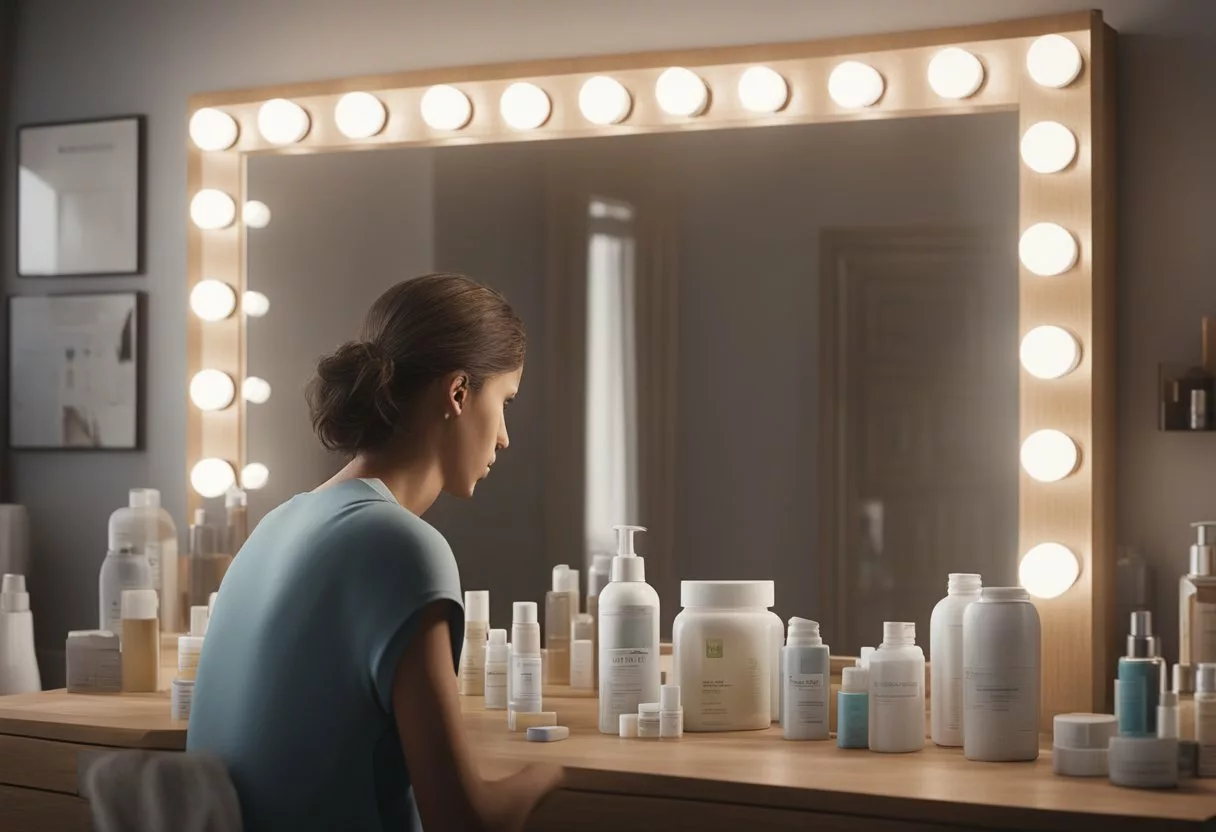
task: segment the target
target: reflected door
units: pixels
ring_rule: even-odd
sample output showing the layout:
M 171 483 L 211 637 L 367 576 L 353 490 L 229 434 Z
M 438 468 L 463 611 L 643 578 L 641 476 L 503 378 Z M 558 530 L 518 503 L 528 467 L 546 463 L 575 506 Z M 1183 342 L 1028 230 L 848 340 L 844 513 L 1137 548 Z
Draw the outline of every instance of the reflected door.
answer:
M 1017 304 L 1016 260 L 984 233 L 872 230 L 824 233 L 823 358 L 829 384 L 825 384 L 825 541 L 828 545 L 832 612 L 837 626 L 833 644 L 850 653 L 881 641 L 883 620 L 915 621 L 918 643 L 927 650 L 931 609 L 944 594 L 949 571 L 979 571 L 986 585 L 1011 583 L 1016 564 L 1018 387 L 1015 317 L 1006 313 Z

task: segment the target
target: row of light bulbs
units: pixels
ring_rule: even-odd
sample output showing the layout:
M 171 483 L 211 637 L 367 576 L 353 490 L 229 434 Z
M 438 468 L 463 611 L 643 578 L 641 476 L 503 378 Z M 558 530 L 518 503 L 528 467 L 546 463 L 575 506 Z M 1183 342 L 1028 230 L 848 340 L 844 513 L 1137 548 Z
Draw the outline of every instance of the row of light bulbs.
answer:
M 1019 240 L 1019 260 L 1035 276 L 1055 277 L 1076 267 L 1080 250 L 1074 234 L 1054 222 L 1039 222 L 1026 229 Z M 1058 380 L 1080 364 L 1081 346 L 1074 335 L 1060 326 L 1036 326 L 1021 340 L 1020 361 L 1032 377 Z M 1072 585 L 1080 572 L 1076 555 L 1059 543 L 1044 543 L 1028 551 L 1019 566 L 1021 583 L 1038 597 L 1055 597 Z M 1019 143 L 1022 160 L 1033 172 L 1048 175 L 1065 171 L 1076 159 L 1079 144 L 1073 132 L 1056 121 L 1042 121 L 1029 126 Z M 1022 444 L 1020 458 L 1025 472 L 1039 482 L 1055 482 L 1072 474 L 1080 462 L 1080 451 L 1066 433 L 1050 429 L 1033 432 Z M 930 87 L 942 99 L 963 100 L 978 93 L 987 75 L 980 59 L 965 49 L 947 46 L 931 58 L 926 76 Z M 1026 55 L 1026 69 L 1034 82 L 1048 88 L 1067 88 L 1080 74 L 1084 63 L 1077 45 L 1062 35 L 1046 35 L 1033 41 Z M 674 66 L 661 72 L 654 86 L 654 99 L 662 111 L 674 117 L 693 118 L 706 114 L 711 104 L 710 86 L 693 70 Z M 861 109 L 878 104 L 887 87 L 881 72 L 861 61 L 846 60 L 833 67 L 828 80 L 828 95 L 842 109 Z M 578 95 L 578 111 L 593 125 L 608 126 L 624 122 L 633 110 L 633 94 L 618 80 L 601 74 L 585 81 Z M 768 66 L 751 66 L 739 74 L 735 93 L 744 110 L 758 114 L 778 113 L 789 104 L 791 92 L 787 79 Z M 539 85 L 523 81 L 510 84 L 499 97 L 499 113 L 513 131 L 540 129 L 552 115 L 552 99 Z M 369 92 L 344 94 L 335 107 L 334 121 L 342 135 L 354 140 L 371 138 L 383 130 L 389 117 L 384 102 Z M 282 98 L 266 101 L 257 112 L 257 127 L 264 140 L 277 146 L 298 143 L 308 134 L 313 120 L 305 107 Z M 473 104 L 466 94 L 450 84 L 428 88 L 420 102 L 421 119 L 435 131 L 459 131 L 473 120 Z M 202 151 L 230 150 L 239 138 L 239 127 L 233 116 L 212 107 L 196 111 L 190 121 L 190 137 Z M 195 195 L 189 208 L 193 222 L 204 231 L 230 227 L 236 220 L 236 202 L 225 192 L 206 188 Z M 218 370 L 202 370 L 191 383 L 191 397 L 202 410 L 228 407 L 236 394 L 232 378 Z M 191 305 L 203 320 L 218 320 L 232 314 L 236 296 L 226 284 L 204 287 L 218 281 L 203 281 L 192 292 Z M 219 496 L 236 480 L 231 464 L 215 458 L 200 461 L 191 472 L 192 487 L 204 496 Z M 242 218 L 247 225 L 262 227 L 270 218 L 262 203 L 245 203 Z M 244 469 L 241 480 L 264 483 L 268 470 L 255 462 Z M 251 402 L 249 383 L 255 394 L 269 395 L 269 385 L 253 376 L 243 384 L 243 393 Z M 245 312 L 250 315 L 250 294 L 245 293 Z

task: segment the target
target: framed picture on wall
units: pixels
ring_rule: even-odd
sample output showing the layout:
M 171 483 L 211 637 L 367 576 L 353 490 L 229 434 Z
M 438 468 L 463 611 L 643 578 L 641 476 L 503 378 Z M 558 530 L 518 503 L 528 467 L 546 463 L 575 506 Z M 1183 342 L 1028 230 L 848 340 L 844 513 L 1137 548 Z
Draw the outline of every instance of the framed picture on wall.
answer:
M 143 140 L 145 125 L 142 115 L 102 120 L 21 126 L 18 131 L 17 222 L 17 268 L 19 277 L 53 277 L 79 275 L 133 275 L 143 273 Z
M 16 450 L 137 450 L 142 448 L 143 324 L 144 293 L 105 293 L 9 297 L 9 445 Z

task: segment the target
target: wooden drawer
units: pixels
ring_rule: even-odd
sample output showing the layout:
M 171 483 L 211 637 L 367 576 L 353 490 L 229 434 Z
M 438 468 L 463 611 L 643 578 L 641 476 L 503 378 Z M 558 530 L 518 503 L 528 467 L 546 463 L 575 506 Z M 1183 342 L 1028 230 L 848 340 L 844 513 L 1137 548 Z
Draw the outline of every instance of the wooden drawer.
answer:
M 17 786 L 73 795 L 77 794 L 77 756 L 81 751 L 96 750 L 106 750 L 100 747 L 10 735 L 0 733 L 0 785 Z
M 76 796 L 0 784 L 0 830 L 10 832 L 91 832 L 91 817 L 88 802 Z

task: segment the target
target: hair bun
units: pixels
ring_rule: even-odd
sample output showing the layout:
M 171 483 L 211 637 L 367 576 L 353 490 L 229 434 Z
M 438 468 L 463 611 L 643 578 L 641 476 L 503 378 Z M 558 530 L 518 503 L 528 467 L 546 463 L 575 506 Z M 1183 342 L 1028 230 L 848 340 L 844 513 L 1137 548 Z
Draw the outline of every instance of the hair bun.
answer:
M 308 399 L 314 429 L 323 445 L 330 450 L 353 453 L 361 448 L 380 445 L 390 439 L 400 421 L 400 414 L 393 395 L 394 364 L 390 355 L 374 341 L 353 341 L 342 345 L 335 352 L 320 359 L 315 376 L 308 387 Z

